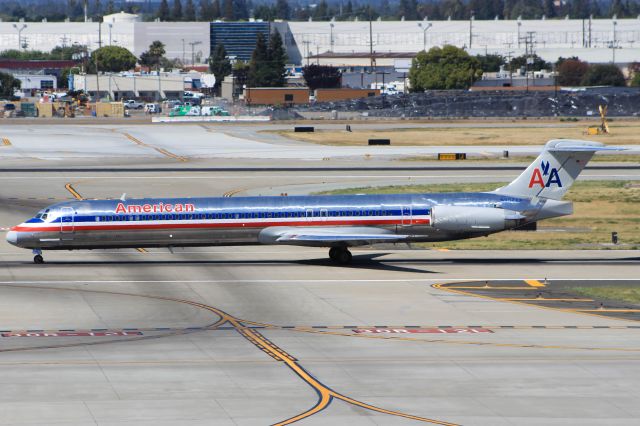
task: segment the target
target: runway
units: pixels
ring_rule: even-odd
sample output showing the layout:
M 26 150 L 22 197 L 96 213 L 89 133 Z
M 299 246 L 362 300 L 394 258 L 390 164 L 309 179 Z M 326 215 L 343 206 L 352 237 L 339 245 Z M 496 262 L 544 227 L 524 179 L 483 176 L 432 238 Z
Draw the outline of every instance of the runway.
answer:
M 34 266 L 31 254 L 0 241 L 0 246 L 0 425 L 54 424 L 75 425 L 223 425 L 308 424 L 393 425 L 426 424 L 455 425 L 627 425 L 639 418 L 640 326 L 635 314 L 612 315 L 599 309 L 599 301 L 571 301 L 561 288 L 574 281 L 588 286 L 622 281 L 637 286 L 640 257 L 636 251 L 616 250 L 445 251 L 412 249 L 403 245 L 353 249 L 354 261 L 350 267 L 331 264 L 324 249 L 274 246 L 133 250 L 99 250 L 80 252 L 45 252 L 46 264 Z M 304 193 L 321 188 L 386 184 L 507 181 L 519 172 L 512 170 L 475 171 L 453 169 L 449 171 L 390 170 L 172 171 L 105 171 L 13 172 L 0 175 L 0 229 L 15 225 L 46 204 L 75 197 L 67 185 L 83 198 L 157 196 Z M 585 179 L 638 179 L 636 170 L 588 170 Z M 49 165 L 25 152 L 17 166 Z M 131 158 L 128 165 L 150 166 L 148 159 Z M 57 164 L 78 165 L 83 161 L 70 157 Z M 241 166 L 245 160 L 229 160 L 227 166 Z M 181 161 L 165 158 L 160 166 Z M 97 156 L 88 162 L 101 163 Z
M 88 167 L 105 166 L 124 167 L 137 165 L 141 168 L 161 166 L 189 166 L 196 167 L 223 166 L 232 161 L 247 165 L 273 165 L 274 161 L 290 161 L 299 166 L 301 162 L 311 165 L 318 163 L 324 166 L 333 165 L 383 164 L 404 158 L 413 158 L 441 152 L 465 152 L 471 157 L 501 157 L 504 150 L 508 150 L 511 156 L 537 155 L 546 141 L 540 141 L 540 145 L 439 146 L 324 146 L 287 139 L 281 136 L 261 133 L 265 126 L 217 126 L 213 127 L 194 125 L 85 125 L 55 124 L 44 126 L 15 124 L 10 126 L 4 126 L 0 135 L 9 144 L 0 147 L 0 157 L 3 161 L 3 167 L 22 167 L 69 166 L 78 165 Z M 637 155 L 640 151 L 640 145 L 627 145 L 625 153 Z M 269 126 L 275 130 L 281 126 Z

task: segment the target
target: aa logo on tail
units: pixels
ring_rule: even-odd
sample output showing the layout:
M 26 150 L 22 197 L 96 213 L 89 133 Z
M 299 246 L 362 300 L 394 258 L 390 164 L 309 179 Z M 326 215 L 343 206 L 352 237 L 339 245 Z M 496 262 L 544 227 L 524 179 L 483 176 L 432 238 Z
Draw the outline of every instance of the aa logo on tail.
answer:
M 558 172 L 557 168 L 551 168 L 549 162 L 542 161 L 541 166 L 534 169 L 529 183 L 529 188 L 533 188 L 534 186 L 538 186 L 542 188 L 549 187 L 553 184 L 555 184 L 559 187 L 562 187 L 562 185 Z

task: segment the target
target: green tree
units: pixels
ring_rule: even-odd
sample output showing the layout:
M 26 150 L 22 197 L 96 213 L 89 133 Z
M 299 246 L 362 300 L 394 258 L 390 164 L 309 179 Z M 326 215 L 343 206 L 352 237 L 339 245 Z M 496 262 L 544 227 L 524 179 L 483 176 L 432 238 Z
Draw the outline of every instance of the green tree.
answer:
M 222 44 L 217 44 L 214 51 L 213 55 L 210 56 L 209 61 L 209 69 L 214 75 L 216 80 L 214 87 L 216 94 L 219 94 L 219 90 L 222 82 L 224 78 L 232 72 L 232 67 L 231 63 L 228 58 L 226 50 Z
M 589 68 L 589 64 L 576 58 L 571 58 L 560 61 L 556 68 L 557 74 L 557 81 L 559 85 L 576 86 L 580 85 Z
M 302 72 L 306 83 L 310 90 L 315 90 L 319 88 L 339 88 L 341 85 L 341 73 L 339 69 L 331 66 L 327 66 L 312 64 L 307 66 L 303 67 Z
M 21 81 L 13 77 L 11 74 L 0 72 L 0 98 L 12 98 L 15 90 L 19 89 L 21 85 Z
M 179 21 L 183 20 L 183 16 L 182 5 L 181 0 L 174 0 L 171 16 L 171 20 L 175 21 Z
M 268 83 L 270 87 L 282 87 L 286 85 L 286 66 L 287 56 L 280 33 L 276 29 L 270 36 L 268 50 L 269 70 L 270 70 Z
M 582 80 L 580 85 L 587 86 L 625 86 L 626 84 L 624 76 L 621 70 L 615 64 L 594 64 L 589 67 Z
M 632 78 L 630 82 L 630 85 L 634 87 L 636 87 L 640 86 L 640 73 L 635 73 Z
M 97 57 L 99 71 L 116 72 L 126 71 L 132 69 L 136 63 L 136 58 L 130 51 L 125 48 L 117 46 L 105 46 L 92 52 L 91 56 L 90 67 L 91 72 L 96 72 L 95 67 L 96 59 Z
M 256 46 L 253 51 L 249 66 L 248 81 L 249 86 L 254 87 L 265 87 L 268 80 L 269 69 L 268 47 L 264 37 L 261 33 L 258 33 L 256 41 Z
M 187 0 L 184 12 L 184 16 L 183 17 L 185 21 L 191 21 L 189 22 L 196 21 L 196 19 L 195 7 L 193 1 L 193 0 Z
M 556 15 L 556 11 L 555 4 L 554 0 L 543 0 L 543 12 L 546 17 L 551 18 L 555 17 Z
M 225 9 L 221 12 L 224 19 L 230 21 L 234 20 L 234 8 L 233 1 L 231 0 L 224 0 L 223 3 L 223 9 Z
M 214 0 L 212 4 L 211 15 L 211 19 L 213 20 L 221 18 L 222 15 L 221 10 L 221 5 L 220 0 Z
M 462 49 L 449 45 L 441 47 L 433 47 L 428 52 L 420 51 L 413 60 L 409 73 L 409 78 L 412 92 L 420 92 L 426 90 L 457 89 L 466 89 L 475 81 L 481 77 L 480 62 Z
M 165 46 L 162 42 L 156 40 L 150 45 L 148 50 L 144 52 L 140 55 L 140 64 L 147 67 L 152 68 L 154 67 L 159 70 L 162 59 L 166 53 Z
M 504 64 L 505 60 L 503 56 L 495 54 L 488 54 L 486 55 L 477 55 L 476 57 L 480 64 L 480 69 L 484 72 L 497 72 L 500 70 L 500 66 Z
M 162 21 L 169 21 L 170 19 L 170 13 L 168 4 L 167 0 L 161 0 L 160 7 L 159 5 L 158 13 L 157 17 Z
M 210 0 L 200 0 L 199 17 L 200 20 L 205 21 L 210 21 L 214 18 L 211 15 L 212 9 L 212 5 Z
M 248 79 L 250 87 L 281 87 L 285 85 L 286 81 L 285 77 L 286 69 L 285 69 L 287 57 L 285 50 L 282 43 L 282 39 L 278 31 L 274 31 L 270 36 L 268 44 L 265 40 L 263 34 L 258 34 L 256 42 L 256 47 L 253 52 L 249 67 L 249 72 Z
M 50 59 L 72 60 L 74 59 L 74 55 L 85 52 L 88 48 L 85 46 L 75 44 L 77 45 L 65 46 L 56 46 L 50 53 Z
M 275 8 L 277 12 L 278 18 L 285 20 L 289 20 L 291 16 L 291 10 L 290 12 L 289 2 L 286 0 L 277 0 L 275 7 Z

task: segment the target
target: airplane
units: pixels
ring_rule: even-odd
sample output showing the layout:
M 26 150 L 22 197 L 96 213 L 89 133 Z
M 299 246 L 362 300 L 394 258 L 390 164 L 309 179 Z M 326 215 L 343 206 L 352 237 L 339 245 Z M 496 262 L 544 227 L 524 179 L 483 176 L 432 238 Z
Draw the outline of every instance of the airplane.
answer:
M 598 151 L 621 150 L 596 142 L 560 139 L 549 141 L 534 162 L 512 182 L 491 192 L 375 195 L 351 195 L 208 198 L 159 198 L 67 201 L 51 205 L 19 225 L 12 227 L 5 237 L 10 244 L 33 251 L 35 264 L 44 263 L 43 250 L 64 250 L 161 247 L 220 246 L 269 244 L 321 247 L 329 247 L 329 258 L 339 264 L 348 264 L 353 259 L 349 247 L 383 243 L 435 242 L 478 237 L 530 225 L 540 220 L 573 214 L 572 202 L 561 200 L 591 158 Z

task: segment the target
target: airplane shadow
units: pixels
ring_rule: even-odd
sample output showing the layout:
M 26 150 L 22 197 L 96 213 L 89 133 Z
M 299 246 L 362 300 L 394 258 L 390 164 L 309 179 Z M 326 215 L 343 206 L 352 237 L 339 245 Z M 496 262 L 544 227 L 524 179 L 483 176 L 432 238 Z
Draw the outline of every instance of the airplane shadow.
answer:
M 65 266 L 72 266 L 78 267 L 85 266 L 124 266 L 133 265 L 142 266 L 146 265 L 169 266 L 192 266 L 203 265 L 238 266 L 242 267 L 250 265 L 277 266 L 316 266 L 323 267 L 360 269 L 428 274 L 438 274 L 439 272 L 403 266 L 394 265 L 398 260 L 389 260 L 385 261 L 376 259 L 390 253 L 354 254 L 351 264 L 345 265 L 337 264 L 327 258 L 322 258 L 297 260 L 249 260 L 191 260 L 187 259 L 177 260 L 140 259 L 132 260 L 106 260 L 46 261 L 41 265 L 35 265 L 29 261 L 8 261 L 0 262 L 0 265 L 19 267 L 34 267 L 41 268 Z M 410 262 L 417 266 L 426 263 L 417 259 Z
M 618 265 L 628 263 L 640 263 L 640 257 L 621 257 L 620 259 L 598 258 L 585 259 L 579 258 L 553 259 L 537 258 L 478 258 L 450 259 L 446 258 L 432 259 L 377 259 L 390 254 L 385 252 L 354 255 L 351 263 L 347 265 L 337 264 L 327 258 L 322 258 L 295 260 L 278 259 L 260 260 L 218 260 L 214 259 L 198 260 L 185 259 L 175 260 L 142 259 L 130 260 L 91 260 L 47 261 L 42 265 L 35 265 L 30 261 L 2 261 L 0 265 L 19 267 L 34 267 L 41 268 L 63 266 L 126 266 L 130 265 L 145 266 L 193 266 L 202 265 L 237 266 L 244 267 L 249 265 L 278 266 L 311 266 L 405 272 L 424 274 L 438 274 L 442 272 L 418 268 L 433 265 L 501 265 L 530 264 L 543 264 L 556 263 L 569 266 L 596 263 L 600 265 Z

